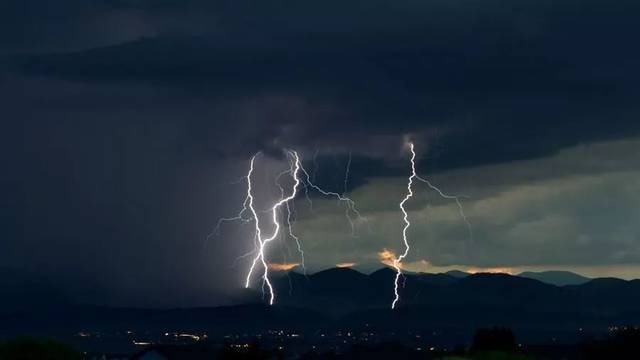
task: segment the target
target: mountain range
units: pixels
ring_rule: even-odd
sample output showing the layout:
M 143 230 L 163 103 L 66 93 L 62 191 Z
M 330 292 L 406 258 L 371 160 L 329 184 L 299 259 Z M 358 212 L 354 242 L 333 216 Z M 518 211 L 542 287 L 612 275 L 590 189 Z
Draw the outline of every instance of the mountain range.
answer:
M 551 271 L 535 272 L 527 271 L 519 274 L 516 276 L 523 277 L 538 280 L 542 282 L 559 286 L 572 285 L 580 285 L 588 282 L 593 279 L 591 279 L 575 273 L 567 271 Z
M 592 279 L 580 284 L 559 286 L 527 277 L 504 274 L 466 274 L 459 272 L 435 274 L 404 274 L 399 288 L 400 300 L 395 310 L 389 309 L 394 295 L 393 283 L 395 276 L 394 269 L 384 268 L 367 275 L 348 268 L 333 268 L 305 276 L 294 271 L 275 273 L 272 281 L 277 295 L 275 306 L 266 306 L 261 292 L 253 291 L 244 298 L 245 304 L 225 307 L 158 310 L 83 306 L 69 304 L 0 314 L 0 334 L 29 333 L 35 331 L 51 333 L 87 330 L 142 329 L 163 331 L 174 329 L 206 331 L 212 334 L 245 329 L 290 328 L 311 329 L 339 327 L 397 330 L 398 324 L 404 329 L 473 329 L 484 326 L 499 325 L 531 332 L 565 331 L 574 333 L 578 329 L 605 329 L 611 325 L 640 324 L 640 280 L 627 281 L 613 278 Z M 577 278 L 569 275 L 554 273 L 530 275 L 566 281 Z
M 604 312 L 610 314 L 640 309 L 640 280 L 625 281 L 620 279 L 608 278 L 595 279 L 576 284 L 580 278 L 563 272 L 545 272 L 527 276 L 481 273 L 463 276 L 459 273 L 430 274 L 426 273 L 402 274 L 400 290 L 400 307 L 428 306 L 434 308 L 457 306 L 461 307 L 478 306 L 521 308 L 525 310 L 571 313 L 579 312 L 592 313 Z M 340 316 L 348 313 L 367 309 L 388 308 L 394 296 L 393 290 L 395 271 L 389 268 L 384 268 L 367 275 L 348 268 L 333 268 L 307 276 L 294 272 L 282 273 L 274 282 L 279 304 L 309 308 L 324 313 Z M 573 284 L 558 286 L 552 282 L 568 282 Z M 535 276 L 548 282 L 530 278 Z

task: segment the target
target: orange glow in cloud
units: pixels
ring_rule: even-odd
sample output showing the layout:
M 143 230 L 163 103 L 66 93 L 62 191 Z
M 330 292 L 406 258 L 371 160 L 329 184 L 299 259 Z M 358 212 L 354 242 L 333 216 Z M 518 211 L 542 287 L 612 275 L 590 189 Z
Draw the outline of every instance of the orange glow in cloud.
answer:
M 511 268 L 505 267 L 496 267 L 494 268 L 469 268 L 465 271 L 472 274 L 481 273 L 491 273 L 498 274 L 500 273 L 513 275 L 515 271 Z
M 292 269 L 300 265 L 300 263 L 269 263 L 269 269 L 276 271 L 287 271 Z
M 423 259 L 418 261 L 410 262 L 402 262 L 398 264 L 401 270 L 405 271 L 414 272 L 427 272 L 431 266 L 429 262 Z M 384 249 L 378 252 L 378 257 L 380 262 L 385 265 L 390 267 L 394 267 L 394 261 L 396 258 L 396 254 L 392 250 Z
M 436 267 L 433 266 L 427 261 L 423 259 L 412 262 L 403 262 L 399 264 L 401 270 L 411 272 L 434 272 L 451 270 L 450 268 Z M 467 272 L 471 274 L 481 273 L 506 274 L 513 275 L 518 272 L 516 269 L 508 267 L 489 267 L 485 268 L 479 267 L 473 267 L 467 268 L 461 267 Z M 396 254 L 392 250 L 384 249 L 378 252 L 379 261 L 386 266 L 393 267 L 394 261 L 396 258 Z
M 394 264 L 394 260 L 396 260 L 396 255 L 393 251 L 386 249 L 381 250 L 383 251 L 378 252 L 378 257 L 381 263 L 388 266 L 393 266 Z
M 358 264 L 354 262 L 342 262 L 344 263 L 339 263 L 335 265 L 338 268 L 350 268 Z

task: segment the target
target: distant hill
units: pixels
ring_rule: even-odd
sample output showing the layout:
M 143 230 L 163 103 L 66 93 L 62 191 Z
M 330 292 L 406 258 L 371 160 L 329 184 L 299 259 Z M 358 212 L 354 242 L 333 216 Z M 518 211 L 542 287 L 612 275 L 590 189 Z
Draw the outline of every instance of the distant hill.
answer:
M 553 271 L 533 272 L 527 271 L 529 272 L 522 272 L 516 276 L 523 277 L 533 279 L 558 286 L 573 285 L 580 285 L 589 282 L 591 279 L 575 273 L 567 271 Z
M 452 271 L 447 271 L 445 274 L 458 278 L 463 278 L 469 276 L 470 274 L 466 272 L 458 270 L 450 270 Z

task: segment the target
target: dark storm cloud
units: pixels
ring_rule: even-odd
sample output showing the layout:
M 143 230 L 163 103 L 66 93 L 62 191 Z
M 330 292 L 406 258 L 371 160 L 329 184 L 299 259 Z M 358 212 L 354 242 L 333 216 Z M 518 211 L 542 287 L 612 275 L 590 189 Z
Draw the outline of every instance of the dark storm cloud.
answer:
M 151 22 L 153 15 L 131 7 L 117 7 L 109 1 L 93 1 L 71 0 L 48 1 L 38 0 L 7 0 L 0 3 L 0 54 L 15 52 L 25 52 L 68 51 L 108 45 L 136 39 L 142 36 L 151 36 L 157 34 L 157 27 Z
M 640 129 L 637 117 L 638 76 L 635 67 L 640 57 L 638 48 L 631 46 L 637 35 L 634 25 L 640 6 L 630 0 L 604 6 L 597 2 L 524 2 L 492 1 L 481 4 L 475 1 L 445 2 L 400 2 L 390 6 L 380 1 L 357 6 L 334 2 L 311 5 L 229 3 L 120 1 L 108 3 L 117 8 L 132 9 L 154 15 L 154 27 L 175 33 L 85 51 L 21 57 L 18 63 L 23 72 L 91 83 L 144 84 L 169 87 L 224 101 L 232 97 L 241 108 L 249 98 L 273 95 L 292 98 L 301 111 L 291 111 L 291 101 L 269 104 L 279 118 L 274 124 L 267 118 L 254 121 L 265 123 L 261 137 L 245 140 L 265 147 L 277 140 L 277 146 L 334 143 L 346 147 L 360 144 L 353 138 L 381 134 L 414 134 L 419 142 L 422 133 L 442 129 L 436 146 L 429 142 L 436 159 L 428 165 L 433 170 L 492 163 L 550 155 L 561 148 L 583 142 L 635 135 Z M 159 19 L 171 16 L 201 24 L 200 31 L 170 27 Z M 210 25 L 204 22 L 202 13 L 210 14 Z
M 637 136 L 640 130 L 637 104 L 640 54 L 636 43 L 640 4 L 627 0 L 604 5 L 597 1 L 457 1 L 279 2 L 179 0 L 42 1 L 4 1 L 0 6 L 0 96 L 3 100 L 0 138 L 5 169 L 0 184 L 7 191 L 0 214 L 5 241 L 0 242 L 1 264 L 49 276 L 87 300 L 118 304 L 208 304 L 225 302 L 227 289 L 240 283 L 231 260 L 246 250 L 245 239 L 227 228 L 224 239 L 212 239 L 204 253 L 203 243 L 218 218 L 237 210 L 243 187 L 227 185 L 243 174 L 248 156 L 261 149 L 275 158 L 283 146 L 302 150 L 311 170 L 313 150 L 320 149 L 318 182 L 341 191 L 348 151 L 353 151 L 349 188 L 396 200 L 396 195 L 372 180 L 407 172 L 401 145 L 407 133 L 421 146 L 422 171 L 441 172 L 455 167 L 473 179 L 485 176 L 486 192 L 501 193 L 495 183 L 521 184 L 535 176 L 528 172 L 516 177 L 508 163 L 517 159 L 544 158 L 574 144 Z M 494 163 L 501 169 L 498 176 L 467 169 Z M 558 164 L 572 172 L 587 172 L 588 162 L 576 168 Z M 483 264 L 495 264 L 499 259 L 489 253 Z M 556 165 L 535 172 L 542 179 Z M 333 233 L 328 245 L 342 239 Z M 554 244 L 548 244 L 545 252 L 554 254 Z M 357 253 L 367 246 L 365 236 Z M 468 194 L 466 186 L 454 189 Z M 496 235 L 487 229 L 487 239 Z

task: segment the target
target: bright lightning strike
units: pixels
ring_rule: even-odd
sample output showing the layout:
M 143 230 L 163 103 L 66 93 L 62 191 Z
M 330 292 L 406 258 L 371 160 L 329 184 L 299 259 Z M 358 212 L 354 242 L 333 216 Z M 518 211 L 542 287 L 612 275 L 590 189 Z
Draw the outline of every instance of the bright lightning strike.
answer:
M 407 189 L 407 193 L 403 200 L 400 202 L 399 207 L 403 214 L 403 220 L 405 224 L 402 231 L 402 236 L 405 248 L 404 252 L 399 256 L 393 260 L 393 266 L 396 270 L 396 274 L 394 284 L 394 292 L 395 296 L 391 306 L 393 310 L 399 300 L 399 294 L 398 290 L 400 277 L 402 274 L 401 267 L 401 261 L 408 255 L 410 248 L 407 236 L 407 231 L 411 224 L 408 217 L 408 214 L 404 206 L 405 204 L 413 195 L 412 187 L 413 183 L 413 179 L 417 177 L 415 166 L 415 158 L 416 156 L 413 143 L 409 143 L 409 147 L 411 152 L 411 167 L 412 173 L 408 180 Z
M 306 277 L 306 271 L 304 251 L 303 251 L 299 237 L 293 232 L 293 227 L 291 219 L 292 210 L 292 206 L 290 206 L 289 202 L 285 202 L 287 215 L 286 218 L 286 222 L 289 236 L 295 241 L 297 249 L 300 255 L 300 265 L 303 271 L 303 273 Z M 280 184 L 278 180 L 281 176 L 287 173 L 291 173 L 291 166 L 290 169 L 280 174 L 276 179 L 276 184 L 280 189 L 282 198 L 284 195 L 284 189 Z M 305 195 L 307 199 L 310 203 L 312 205 L 311 201 L 308 195 L 308 186 L 304 186 L 305 191 Z M 296 162 L 300 159 L 296 157 Z M 293 210 L 295 213 L 295 206 Z
M 409 142 L 408 144 L 411 155 L 410 164 L 411 162 L 411 174 L 408 179 L 407 189 L 407 193 L 399 205 L 400 209 L 403 214 L 403 220 L 405 224 L 402 231 L 402 236 L 405 249 L 401 255 L 393 259 L 393 266 L 396 270 L 396 274 L 394 284 L 394 299 L 390 308 L 394 309 L 400 298 L 399 293 L 399 282 L 402 272 L 401 262 L 408 254 L 410 250 L 410 247 L 407 236 L 407 232 L 411 224 L 409 220 L 408 214 L 404 206 L 407 201 L 413 196 L 413 191 L 412 187 L 414 179 L 423 182 L 430 188 L 438 193 L 444 199 L 454 200 L 458 207 L 460 215 L 464 221 L 468 229 L 471 240 L 473 236 L 471 224 L 466 216 L 459 196 L 448 195 L 435 186 L 428 180 L 417 175 L 415 167 L 415 161 L 416 155 L 413 143 Z
M 255 156 L 251 158 L 250 169 L 247 176 L 247 191 L 248 207 L 253 215 L 255 227 L 255 234 L 258 245 L 258 252 L 253 261 L 246 278 L 245 287 L 249 287 L 252 274 L 259 260 L 263 267 L 263 273 L 262 275 L 263 283 L 269 290 L 269 304 L 272 305 L 275 299 L 275 294 L 271 283 L 268 276 L 268 265 L 265 256 L 265 249 L 269 242 L 273 241 L 278 235 L 281 226 L 278 220 L 278 212 L 279 208 L 291 200 L 295 198 L 300 182 L 298 175 L 300 168 L 300 161 L 297 152 L 291 150 L 290 155 L 294 157 L 293 167 L 290 171 L 294 180 L 294 184 L 293 189 L 290 195 L 282 198 L 273 205 L 271 209 L 272 219 L 274 230 L 270 237 L 263 238 L 257 213 L 253 205 L 254 198 L 252 192 L 251 179 L 251 175 L 253 171 Z
M 345 190 L 343 194 L 322 189 L 312 181 L 312 177 L 302 165 L 301 157 L 296 151 L 289 150 L 285 151 L 290 160 L 289 169 L 282 172 L 276 176 L 275 183 L 280 189 L 280 198 L 269 209 L 257 211 L 254 205 L 254 199 L 252 178 L 254 171 L 255 160 L 259 153 L 251 158 L 248 172 L 243 178 L 247 184 L 246 196 L 241 209 L 237 216 L 233 217 L 220 219 L 212 235 L 217 235 L 219 229 L 223 223 L 231 221 L 241 221 L 245 223 L 253 222 L 255 249 L 239 258 L 254 256 L 245 280 L 245 287 L 249 288 L 251 280 L 258 267 L 262 267 L 262 290 L 268 289 L 270 306 L 275 302 L 275 292 L 269 277 L 269 264 L 266 258 L 267 245 L 278 237 L 282 226 L 288 227 L 288 234 L 295 242 L 301 258 L 300 265 L 306 274 L 304 253 L 300 240 L 293 230 L 291 201 L 295 199 L 301 186 L 303 187 L 311 206 L 311 201 L 307 194 L 309 189 L 314 189 L 323 195 L 333 197 L 346 204 L 346 213 L 353 235 L 355 231 L 354 215 L 357 220 L 366 221 L 357 209 L 353 200 L 346 196 L 346 187 L 348 179 L 344 180 Z M 258 214 L 263 212 L 270 213 L 274 229 L 270 236 L 265 237 Z M 285 197 L 285 190 L 278 180 L 285 175 L 290 175 L 295 182 L 289 195 Z M 283 226 L 279 220 L 279 214 L 283 206 L 286 210 L 286 215 Z M 345 177 L 348 177 L 349 169 L 347 168 Z M 304 174 L 302 178 L 299 173 Z

